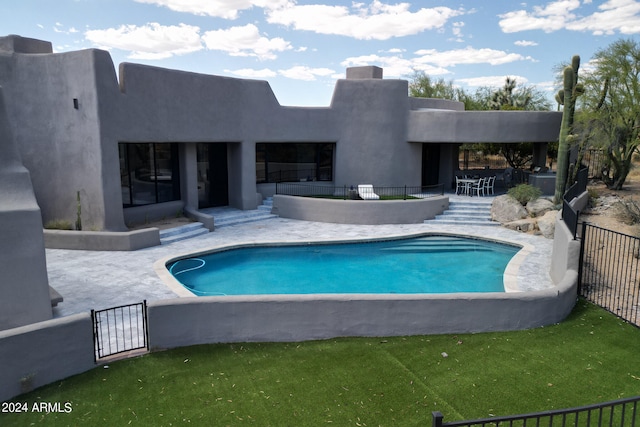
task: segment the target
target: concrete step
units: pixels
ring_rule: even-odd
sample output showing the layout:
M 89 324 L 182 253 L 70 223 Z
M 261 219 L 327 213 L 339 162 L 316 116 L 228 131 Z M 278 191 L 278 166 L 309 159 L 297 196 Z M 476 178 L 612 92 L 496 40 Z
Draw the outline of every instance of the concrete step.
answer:
M 481 219 L 459 218 L 451 218 L 447 217 L 446 219 L 438 219 L 426 220 L 425 223 L 431 223 L 455 225 L 471 225 L 494 226 L 498 226 L 501 224 L 498 222 L 492 221 L 488 219 Z
M 445 216 L 452 216 L 450 215 L 460 216 L 477 217 L 486 218 L 490 217 L 490 211 L 470 210 L 447 210 L 440 215 Z
M 160 240 L 162 245 L 168 244 L 198 236 L 209 233 L 209 230 L 203 226 L 203 224 L 199 222 L 195 222 L 187 225 L 164 230 L 161 230 L 160 235 Z
M 500 224 L 491 220 L 491 210 L 492 200 L 484 199 L 480 197 L 472 198 L 467 199 L 459 199 L 450 201 L 449 209 L 445 211 L 434 219 L 425 221 L 425 223 L 431 223 L 436 222 L 442 224 L 465 225 L 478 225 L 495 226 Z
M 229 216 L 222 218 L 215 219 L 215 228 L 240 224 L 265 220 L 277 218 L 278 216 L 270 213 L 270 209 L 269 211 L 258 209 L 257 210 L 245 211 L 241 214 Z

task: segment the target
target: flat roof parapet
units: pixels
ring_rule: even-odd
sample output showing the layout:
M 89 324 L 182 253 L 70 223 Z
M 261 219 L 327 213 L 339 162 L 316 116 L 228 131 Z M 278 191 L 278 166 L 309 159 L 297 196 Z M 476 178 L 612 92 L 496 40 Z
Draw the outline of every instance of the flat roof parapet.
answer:
M 48 54 L 53 53 L 51 42 L 30 38 L 23 37 L 18 35 L 7 35 L 9 36 L 0 37 L 0 52 L 11 53 L 34 54 Z
M 353 67 L 347 68 L 346 73 L 346 79 L 383 79 L 383 69 L 379 67 L 375 66 L 360 66 L 358 67 Z

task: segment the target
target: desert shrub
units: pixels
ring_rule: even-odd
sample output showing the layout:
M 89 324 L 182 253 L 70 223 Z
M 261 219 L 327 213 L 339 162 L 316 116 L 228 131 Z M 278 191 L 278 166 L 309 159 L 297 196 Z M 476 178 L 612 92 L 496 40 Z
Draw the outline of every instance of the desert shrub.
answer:
M 69 230 L 73 229 L 71 222 L 66 220 L 62 220 L 58 219 L 59 220 L 51 220 L 45 223 L 44 226 L 45 229 Z
M 524 205 L 533 200 L 535 200 L 541 196 L 541 191 L 539 188 L 532 186 L 528 184 L 520 184 L 508 190 L 508 195 L 514 198 L 520 203 Z
M 614 213 L 617 219 L 626 224 L 631 225 L 640 224 L 640 207 L 636 201 L 631 198 L 627 199 L 623 199 L 615 204 L 615 209 Z

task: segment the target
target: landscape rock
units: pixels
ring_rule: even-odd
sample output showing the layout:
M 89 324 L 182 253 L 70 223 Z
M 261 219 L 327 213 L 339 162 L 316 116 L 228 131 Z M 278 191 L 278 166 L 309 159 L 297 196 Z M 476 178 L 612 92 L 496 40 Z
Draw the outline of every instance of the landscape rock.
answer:
M 539 198 L 534 200 L 527 203 L 526 209 L 532 217 L 541 217 L 549 211 L 554 210 L 554 206 L 553 202 L 547 199 L 543 198 Z
M 538 228 L 544 237 L 550 239 L 554 239 L 555 227 L 556 219 L 559 211 L 548 211 L 541 217 L 537 219 L 537 224 Z
M 533 219 L 523 219 L 504 223 L 502 224 L 504 227 L 515 231 L 527 232 L 531 232 L 535 230 L 536 226 L 536 221 Z
M 491 208 L 491 219 L 503 224 L 508 223 L 529 217 L 527 210 L 515 199 L 508 195 L 502 195 L 494 198 Z

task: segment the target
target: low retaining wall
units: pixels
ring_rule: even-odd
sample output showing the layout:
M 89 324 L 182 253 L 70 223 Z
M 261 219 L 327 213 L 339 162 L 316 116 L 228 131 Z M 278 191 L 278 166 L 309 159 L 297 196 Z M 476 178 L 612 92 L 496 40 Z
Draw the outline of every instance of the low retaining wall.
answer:
M 0 401 L 5 401 L 15 396 L 42 386 L 88 370 L 95 367 L 92 324 L 90 313 L 85 313 L 37 323 L 0 332 Z
M 124 232 L 88 231 L 44 230 L 44 237 L 45 247 L 51 249 L 97 250 L 100 251 L 131 251 L 154 246 L 160 245 L 160 236 L 158 228 L 153 227 L 144 229 Z
M 350 336 L 392 336 L 499 331 L 526 329 L 560 322 L 572 311 L 576 297 L 575 282 L 578 275 L 571 270 L 555 289 L 534 292 L 481 294 L 475 293 L 431 295 L 319 295 L 232 297 L 196 297 L 157 301 L 148 304 L 149 328 L 149 341 L 152 349 L 163 349 L 197 344 L 227 342 L 298 341 Z
M 274 195 L 272 213 L 276 214 L 283 218 L 332 223 L 353 224 L 401 224 L 420 223 L 427 219 L 432 219 L 449 208 L 449 196 L 437 196 L 424 199 L 396 200 L 340 200 L 282 195 Z

